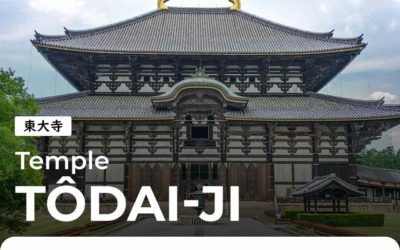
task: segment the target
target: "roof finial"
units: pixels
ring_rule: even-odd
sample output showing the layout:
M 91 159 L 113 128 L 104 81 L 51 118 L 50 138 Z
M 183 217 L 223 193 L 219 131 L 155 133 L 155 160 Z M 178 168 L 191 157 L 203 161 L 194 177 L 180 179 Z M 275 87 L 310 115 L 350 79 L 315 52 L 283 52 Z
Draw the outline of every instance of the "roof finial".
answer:
M 170 0 L 157 0 L 158 2 L 158 9 L 161 10 L 167 10 L 168 8 L 168 7 L 165 3 L 169 1 Z
M 240 10 L 241 8 L 241 4 L 240 0 L 229 0 L 232 4 L 233 2 L 233 6 L 229 9 L 233 11 L 237 10 Z

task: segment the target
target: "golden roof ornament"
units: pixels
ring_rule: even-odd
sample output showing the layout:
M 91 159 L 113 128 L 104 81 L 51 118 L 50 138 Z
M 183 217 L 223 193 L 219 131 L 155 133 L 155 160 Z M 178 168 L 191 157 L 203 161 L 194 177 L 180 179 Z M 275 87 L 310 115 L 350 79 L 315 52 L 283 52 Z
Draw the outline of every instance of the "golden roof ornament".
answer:
M 241 8 L 241 4 L 240 0 L 229 0 L 232 4 L 233 2 L 233 6 L 230 7 L 230 10 L 234 11 L 236 10 L 240 10 Z
M 168 5 L 167 7 L 166 2 L 170 1 L 168 0 L 158 0 L 158 9 L 161 10 L 166 10 L 168 9 Z
M 240 0 L 228 0 L 234 5 L 230 7 L 230 10 L 234 11 L 236 10 L 240 10 L 241 8 L 241 4 Z M 169 7 L 165 4 L 170 0 L 158 0 L 158 9 L 161 10 L 167 10 L 168 8 Z

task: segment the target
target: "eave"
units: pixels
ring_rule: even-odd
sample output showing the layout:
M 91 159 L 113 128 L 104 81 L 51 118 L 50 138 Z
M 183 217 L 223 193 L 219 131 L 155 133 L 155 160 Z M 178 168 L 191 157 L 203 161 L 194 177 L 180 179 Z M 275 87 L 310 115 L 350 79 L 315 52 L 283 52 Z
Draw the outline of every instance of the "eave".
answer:
M 172 56 L 170 55 L 181 56 L 200 56 L 198 55 L 207 56 L 297 56 L 318 55 L 335 54 L 339 53 L 354 52 L 361 52 L 367 45 L 365 42 L 356 47 L 352 48 L 345 49 L 327 50 L 316 51 L 302 52 L 288 52 L 266 53 L 259 52 L 249 53 L 244 52 L 240 53 L 235 52 L 231 53 L 207 52 L 169 52 L 161 52 L 131 51 L 107 51 L 89 50 L 73 48 L 61 47 L 54 46 L 48 45 L 43 44 L 37 41 L 31 41 L 34 46 L 39 50 L 43 48 L 44 49 L 51 49 L 61 51 L 66 51 L 73 52 L 94 54 L 107 55 L 144 55 L 165 55 Z

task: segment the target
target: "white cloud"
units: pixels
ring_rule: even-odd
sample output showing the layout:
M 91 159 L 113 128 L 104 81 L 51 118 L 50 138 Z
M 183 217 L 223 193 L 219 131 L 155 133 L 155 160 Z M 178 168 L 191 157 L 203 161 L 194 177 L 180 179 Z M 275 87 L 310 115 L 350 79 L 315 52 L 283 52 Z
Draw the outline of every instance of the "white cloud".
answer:
M 96 5 L 87 0 L 70 0 L 66 1 L 44 0 L 29 0 L 29 5 L 34 12 L 38 12 L 57 23 L 64 22 L 64 23 L 71 22 L 77 22 L 82 23 L 86 25 L 98 25 L 107 18 L 106 12 L 105 14 L 106 9 L 101 10 L 97 10 Z
M 328 6 L 325 2 L 321 2 L 323 3 L 320 3 L 318 10 L 323 13 L 325 13 L 325 14 L 330 12 L 330 10 Z
M 349 0 L 350 5 L 354 8 L 357 9 L 361 8 L 363 5 L 364 1 L 362 0 Z
M 58 14 L 70 16 L 74 16 L 76 14 L 74 13 L 79 13 L 84 4 L 85 3 L 81 0 L 57 1 L 51 0 L 50 0 L 29 0 L 29 6 L 35 10 L 41 12 L 50 13 L 58 15 Z
M 390 21 L 390 22 L 388 26 L 388 30 L 391 31 L 396 31 L 399 27 L 400 29 L 400 22 L 397 20 L 394 20 Z
M 384 98 L 385 102 L 389 104 L 392 104 L 396 102 L 398 98 L 397 96 L 388 92 L 380 91 L 375 91 L 370 95 L 370 99 L 373 100 L 378 100 Z
M 369 149 L 376 148 L 374 149 L 381 150 L 392 146 L 396 149 L 394 150 L 400 150 L 400 126 L 398 126 L 384 133 L 383 134 L 381 139 L 373 142 L 370 146 L 368 146 Z

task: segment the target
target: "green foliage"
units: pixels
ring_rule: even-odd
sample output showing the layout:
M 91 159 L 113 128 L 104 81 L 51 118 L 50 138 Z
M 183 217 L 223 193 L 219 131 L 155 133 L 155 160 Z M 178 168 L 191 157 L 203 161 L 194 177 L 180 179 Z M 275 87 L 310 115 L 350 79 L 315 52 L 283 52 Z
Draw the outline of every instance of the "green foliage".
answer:
M 297 215 L 297 219 L 306 221 L 310 222 L 314 224 L 323 224 L 335 227 L 379 227 L 384 225 L 384 214 L 375 214 L 361 213 L 339 214 L 319 214 L 299 213 Z
M 24 195 L 15 194 L 15 186 L 33 186 L 42 184 L 43 172 L 31 170 L 33 169 L 20 170 L 20 160 L 18 156 L 15 156 L 15 152 L 31 152 L 31 156 L 37 153 L 36 144 L 36 139 L 31 137 L 18 137 L 14 136 L 14 117 L 24 115 L 34 115 L 38 112 L 39 107 L 27 92 L 24 86 L 24 80 L 19 77 L 15 77 L 13 71 L 0 69 L 0 165 L 0 231 L 5 230 L 19 233 L 24 231 L 29 224 L 25 222 L 25 199 Z M 39 198 L 37 204 L 41 203 Z
M 295 211 L 285 211 L 284 214 L 283 218 L 291 221 L 299 219 L 298 218 L 298 214 L 303 214 L 305 213 L 304 210 L 299 210 Z M 332 214 L 332 212 L 328 212 L 329 211 L 325 212 L 318 212 L 318 214 Z
M 361 165 L 380 168 L 393 169 L 400 170 L 400 149 L 397 153 L 393 147 L 389 147 L 381 151 L 378 151 L 374 149 L 369 150 L 363 153 L 358 159 L 358 163 Z
M 285 211 L 283 217 L 284 219 L 292 221 L 297 219 L 297 215 L 301 213 L 304 213 L 304 211 Z

